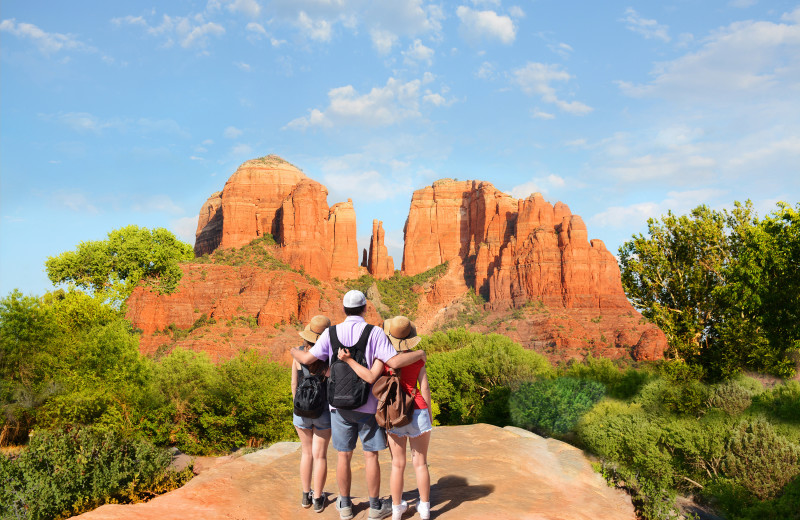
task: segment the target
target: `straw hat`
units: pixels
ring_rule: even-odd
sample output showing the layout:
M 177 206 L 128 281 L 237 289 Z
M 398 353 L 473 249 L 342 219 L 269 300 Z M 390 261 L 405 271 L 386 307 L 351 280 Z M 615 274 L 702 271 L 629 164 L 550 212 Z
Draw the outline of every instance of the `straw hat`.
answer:
M 331 324 L 330 319 L 323 315 L 315 315 L 306 326 L 304 330 L 297 333 L 303 338 L 311 343 L 315 343 L 319 337 Z
M 413 349 L 422 339 L 417 335 L 415 325 L 406 316 L 395 316 L 395 317 L 384 321 L 383 328 L 388 337 L 395 349 L 404 351 Z

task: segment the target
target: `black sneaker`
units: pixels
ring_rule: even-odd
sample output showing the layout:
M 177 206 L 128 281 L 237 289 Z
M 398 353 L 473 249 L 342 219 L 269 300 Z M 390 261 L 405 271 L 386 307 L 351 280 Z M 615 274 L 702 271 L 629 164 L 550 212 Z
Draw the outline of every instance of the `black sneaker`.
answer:
M 312 503 L 313 495 L 313 491 L 307 492 L 309 493 L 304 492 L 302 493 L 301 504 L 302 508 L 307 508 L 311 507 Z
M 324 510 L 325 506 L 325 496 L 323 495 L 324 496 L 318 498 L 316 497 L 313 498 L 313 508 L 315 512 L 320 513 Z

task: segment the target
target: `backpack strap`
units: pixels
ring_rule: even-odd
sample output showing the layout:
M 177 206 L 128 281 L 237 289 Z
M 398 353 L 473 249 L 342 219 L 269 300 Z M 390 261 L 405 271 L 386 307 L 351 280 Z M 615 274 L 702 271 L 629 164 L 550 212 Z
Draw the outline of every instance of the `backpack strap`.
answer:
M 367 324 L 361 334 L 357 342 L 351 346 L 346 346 L 341 343 L 336 334 L 336 326 L 332 325 L 329 329 L 329 333 L 332 352 L 330 362 L 331 364 L 338 359 L 338 350 L 342 348 L 350 349 L 354 349 L 362 354 L 363 362 L 362 364 L 366 363 L 366 348 L 368 340 L 374 326 L 371 324 Z M 354 356 L 357 362 L 361 362 L 355 356 Z
M 307 366 L 303 364 L 300 365 L 303 373 L 304 378 L 307 378 L 311 376 L 311 374 Z

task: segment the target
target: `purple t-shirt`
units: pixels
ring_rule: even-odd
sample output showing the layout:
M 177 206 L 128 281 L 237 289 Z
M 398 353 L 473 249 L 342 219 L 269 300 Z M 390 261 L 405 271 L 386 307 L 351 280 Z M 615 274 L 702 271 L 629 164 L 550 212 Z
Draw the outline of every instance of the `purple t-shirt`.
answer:
M 374 360 L 378 359 L 385 363 L 397 353 L 381 328 L 376 326 L 371 332 L 367 342 L 366 353 L 367 368 L 371 369 Z M 367 324 L 363 317 L 357 316 L 349 316 L 344 321 L 336 326 L 336 334 L 342 346 L 354 346 Z M 332 354 L 329 331 L 327 328 L 319 337 L 316 343 L 309 351 L 312 355 L 321 360 L 329 360 Z M 353 411 L 375 414 L 377 410 L 377 398 L 370 392 L 366 403 Z

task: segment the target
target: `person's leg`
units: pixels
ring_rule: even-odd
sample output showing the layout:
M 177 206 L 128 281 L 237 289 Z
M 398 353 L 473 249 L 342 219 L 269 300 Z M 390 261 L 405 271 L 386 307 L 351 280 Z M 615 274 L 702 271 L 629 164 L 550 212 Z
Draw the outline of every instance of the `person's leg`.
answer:
M 312 453 L 314 464 L 314 480 L 316 492 L 315 493 L 316 497 L 324 497 L 323 493 L 327 475 L 327 451 L 329 442 L 331 438 L 331 429 L 320 430 L 315 428 L 312 443 Z
M 375 451 L 364 451 L 367 486 L 369 497 L 380 497 L 380 482 L 381 478 L 379 460 L 379 452 Z
M 430 502 L 430 477 L 427 462 L 427 456 L 431 433 L 429 431 L 416 437 L 410 438 L 409 442 L 412 452 L 412 461 L 415 470 L 417 486 L 420 494 L 420 502 Z
M 331 413 L 332 445 L 338 451 L 337 460 L 337 481 L 339 493 L 338 508 L 343 519 L 346 515 L 342 508 L 350 509 L 351 505 L 350 497 L 351 479 L 351 462 L 357 439 L 359 424 L 351 418 L 350 414 L 345 411 L 333 409 Z
M 406 465 L 406 437 L 398 436 L 393 434 L 389 434 L 389 447 L 392 458 L 392 467 L 390 479 L 390 489 L 392 497 L 392 501 L 395 506 L 400 505 L 402 498 L 404 479 L 404 472 Z
M 295 426 L 300 439 L 301 445 L 300 476 L 301 484 L 303 492 L 308 493 L 311 489 L 312 463 L 313 463 L 312 452 L 312 444 L 313 430 Z
M 350 497 L 351 477 L 351 462 L 353 454 L 353 451 L 339 451 L 337 459 L 337 481 L 340 497 Z

